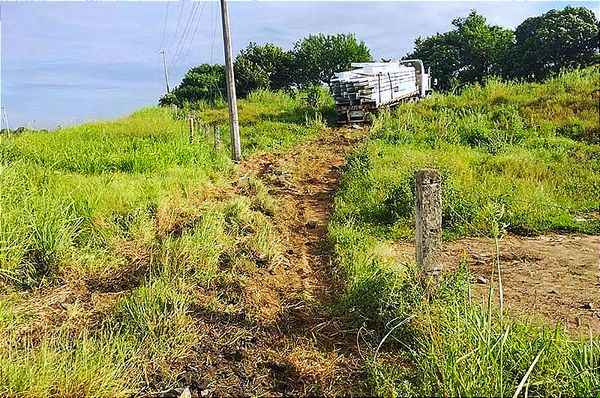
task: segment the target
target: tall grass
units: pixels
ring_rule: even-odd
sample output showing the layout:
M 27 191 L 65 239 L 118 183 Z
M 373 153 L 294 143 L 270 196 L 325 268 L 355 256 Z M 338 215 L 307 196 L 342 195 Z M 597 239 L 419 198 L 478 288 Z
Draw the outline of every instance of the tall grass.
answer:
M 369 363 L 373 392 L 378 395 L 512 396 L 520 386 L 520 393 L 533 396 L 600 396 L 600 344 L 597 339 L 574 341 L 559 328 L 551 330 L 472 301 L 469 290 L 468 272 L 463 270 L 446 278 L 439 295 L 425 302 L 412 264 L 398 263 L 394 249 L 396 239 L 412 239 L 414 226 L 414 173 L 418 168 L 431 167 L 440 170 L 443 176 L 443 239 L 477 235 L 497 237 L 500 221 L 510 233 L 530 235 L 553 231 L 574 231 L 600 234 L 600 221 L 596 216 L 600 202 L 600 151 L 596 104 L 588 93 L 596 89 L 598 67 L 565 74 L 541 84 L 502 83 L 493 79 L 484 86 L 471 86 L 458 95 L 437 96 L 417 104 L 405 104 L 392 113 L 384 113 L 375 120 L 371 137 L 349 157 L 336 198 L 330 230 L 337 257 L 346 275 L 347 283 L 341 306 L 357 325 L 368 323 L 384 336 L 390 333 L 384 346 L 385 353 Z M 497 209 L 503 209 L 501 221 Z
M 384 114 L 376 120 L 371 139 L 349 159 L 342 192 L 338 198 L 336 214 L 340 217 L 369 225 L 379 234 L 394 238 L 411 236 L 412 213 L 410 204 L 414 202 L 412 183 L 414 172 L 424 166 L 438 168 L 444 176 L 445 200 L 443 213 L 444 229 L 447 237 L 486 233 L 486 208 L 492 204 L 505 206 L 511 231 L 520 234 L 536 234 L 548 231 L 577 231 L 600 234 L 600 220 L 595 216 L 600 202 L 600 145 L 593 140 L 600 134 L 595 103 L 589 94 L 595 87 L 597 70 L 593 69 L 577 71 L 542 84 L 522 85 L 492 81 L 483 87 L 476 86 L 466 89 L 461 95 L 437 96 L 421 103 L 404 105 L 392 114 Z M 573 118 L 581 128 L 575 133 L 564 131 L 565 119 Z M 549 92 L 553 93 L 549 102 L 561 104 L 558 108 L 538 100 Z
M 372 386 L 376 395 L 483 396 L 513 396 L 521 381 L 525 379 L 524 390 L 530 396 L 598 396 L 600 392 L 600 342 L 596 340 L 573 341 L 558 327 L 551 329 L 513 318 L 473 301 L 469 291 L 469 273 L 464 269 L 445 280 L 438 295 L 428 302 L 423 302 L 414 271 L 409 277 L 396 282 L 404 293 L 396 297 L 397 305 L 396 319 L 404 319 L 411 313 L 417 316 L 394 332 L 394 338 L 387 343 L 387 354 L 397 359 L 370 363 Z M 410 372 L 406 366 L 406 361 L 410 361 Z
M 195 144 L 189 144 L 186 118 L 188 110 L 176 112 L 166 108 L 147 108 L 117 121 L 92 123 L 51 132 L 38 132 L 22 134 L 0 143 L 0 210 L 0 278 L 25 286 L 38 286 L 54 274 L 64 262 L 79 263 L 83 267 L 102 251 L 113 252 L 123 239 L 136 239 L 145 235 L 151 241 L 155 214 L 164 215 L 162 209 L 169 198 L 201 196 L 224 187 L 235 174 L 235 167 L 228 159 L 228 126 L 222 124 L 223 148 L 216 152 L 200 131 Z M 318 131 L 306 124 L 307 117 L 320 111 L 305 105 L 300 98 L 281 93 L 258 91 L 240 102 L 240 112 L 242 144 L 246 153 L 287 147 L 313 136 Z M 200 103 L 197 113 L 203 123 L 226 123 L 227 111 L 224 103 L 214 109 Z
M 172 365 L 179 356 L 191 355 L 193 346 L 203 339 L 192 312 L 207 305 L 256 318 L 260 310 L 244 291 L 244 278 L 281 260 L 282 249 L 272 220 L 273 202 L 265 186 L 253 178 L 240 179 L 238 167 L 229 160 L 227 112 L 223 103 L 212 109 L 199 103 L 196 110 L 203 123 L 220 123 L 223 145 L 219 151 L 198 132 L 196 142 L 190 145 L 186 119 L 190 109 L 179 111 L 163 108 L 146 108 L 118 121 L 92 123 L 50 132 L 27 132 L 0 142 L 0 395 L 16 396 L 79 395 L 108 396 L 132 395 L 176 385 L 179 370 Z M 240 102 L 241 137 L 245 154 L 285 148 L 318 134 L 309 122 L 319 110 L 307 107 L 300 99 L 281 93 L 257 92 Z M 53 301 L 49 305 L 38 303 L 48 293 Z M 66 305 L 66 318 L 62 320 L 59 305 Z
M 0 349 L 0 393 L 4 396 L 48 396 L 49 394 L 63 396 L 125 396 L 133 392 L 125 382 L 128 363 L 135 352 L 128 341 L 121 335 L 104 332 L 101 338 L 85 335 L 75 338 L 57 335 L 45 338 L 38 345 L 27 341 L 24 346 L 17 348 L 11 347 Z

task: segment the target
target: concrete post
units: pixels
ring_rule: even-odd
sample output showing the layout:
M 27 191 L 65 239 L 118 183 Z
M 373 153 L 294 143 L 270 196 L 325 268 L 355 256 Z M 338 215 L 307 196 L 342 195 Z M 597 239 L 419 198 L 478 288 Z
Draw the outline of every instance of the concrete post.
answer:
M 430 169 L 422 169 L 417 171 L 416 176 L 416 195 L 415 200 L 416 216 L 416 260 L 417 266 L 427 287 L 435 286 L 439 281 L 442 272 L 441 255 L 442 208 L 441 174 L 438 171 Z

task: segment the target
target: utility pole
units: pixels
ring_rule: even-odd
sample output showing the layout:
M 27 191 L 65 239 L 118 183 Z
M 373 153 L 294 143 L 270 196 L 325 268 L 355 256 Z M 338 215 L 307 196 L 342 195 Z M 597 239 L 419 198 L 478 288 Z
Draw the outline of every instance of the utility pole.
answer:
M 166 93 L 168 93 L 170 92 L 168 80 L 168 74 L 167 70 L 165 54 L 166 54 L 166 50 L 163 50 L 158 53 L 161 54 L 162 54 L 164 71 L 166 88 Z
M 239 125 L 237 107 L 237 103 L 235 85 L 234 71 L 233 67 L 229 20 L 228 11 L 226 0 L 220 0 L 221 4 L 222 26 L 223 30 L 224 48 L 226 68 L 226 74 L 228 98 L 228 105 L 230 121 L 230 130 L 232 149 L 232 159 L 235 161 L 239 161 L 241 157 L 241 151 Z

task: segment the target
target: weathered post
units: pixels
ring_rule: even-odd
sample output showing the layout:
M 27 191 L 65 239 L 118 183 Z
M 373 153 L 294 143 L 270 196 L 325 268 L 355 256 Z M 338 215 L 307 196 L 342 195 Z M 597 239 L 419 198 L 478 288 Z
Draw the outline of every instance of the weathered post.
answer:
M 204 125 L 205 134 L 205 138 L 206 142 L 209 142 L 210 138 L 210 125 L 206 123 Z
M 200 134 L 201 132 L 202 121 L 200 117 L 197 117 L 194 113 L 194 131 L 195 135 L 196 133 Z
M 194 140 L 194 130 L 195 118 L 193 114 L 189 117 L 189 140 L 190 144 L 192 144 Z
M 215 124 L 214 127 L 214 146 L 217 151 L 220 147 L 220 130 L 219 125 Z
M 422 169 L 417 171 L 415 178 L 416 180 L 416 195 L 415 199 L 416 215 L 416 262 L 425 286 L 429 289 L 435 287 L 439 281 L 442 272 L 441 253 L 442 211 L 442 197 L 441 176 L 438 171 L 430 169 Z

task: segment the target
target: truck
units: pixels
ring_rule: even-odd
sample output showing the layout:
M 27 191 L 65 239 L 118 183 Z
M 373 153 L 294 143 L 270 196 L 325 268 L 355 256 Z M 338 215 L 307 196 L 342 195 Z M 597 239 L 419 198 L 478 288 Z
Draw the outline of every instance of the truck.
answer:
M 335 101 L 338 124 L 355 123 L 363 123 L 368 121 L 370 115 L 383 108 L 391 108 L 407 101 L 417 100 L 431 95 L 431 79 L 430 70 L 426 71 L 422 61 L 418 59 L 383 62 L 352 63 L 352 70 L 335 73 L 330 81 L 330 89 Z

